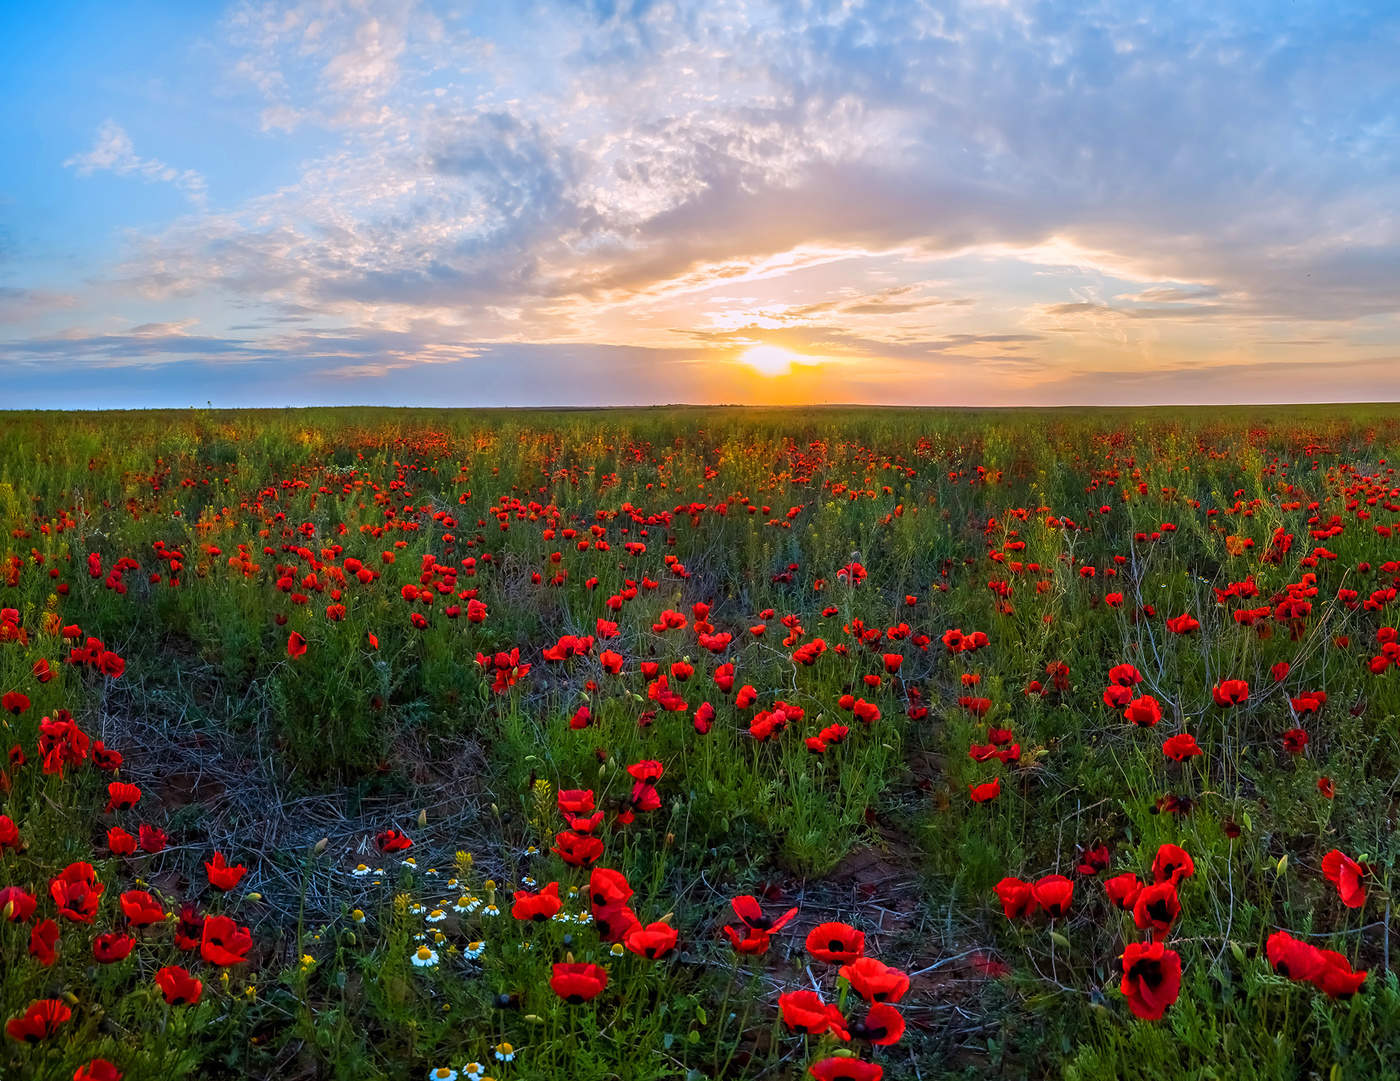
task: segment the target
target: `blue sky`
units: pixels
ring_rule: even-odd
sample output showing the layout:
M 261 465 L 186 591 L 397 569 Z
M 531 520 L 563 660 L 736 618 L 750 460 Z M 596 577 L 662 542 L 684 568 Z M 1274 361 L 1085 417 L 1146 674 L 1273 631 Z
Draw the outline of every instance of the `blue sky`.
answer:
M 941 405 L 1380 400 L 1400 399 L 1400 7 L 1394 4 L 1150 3 L 581 2 L 498 4 L 313 0 L 303 3 L 6 5 L 0 15 L 0 161 L 0 407 L 367 403 L 453 405 L 858 401 Z

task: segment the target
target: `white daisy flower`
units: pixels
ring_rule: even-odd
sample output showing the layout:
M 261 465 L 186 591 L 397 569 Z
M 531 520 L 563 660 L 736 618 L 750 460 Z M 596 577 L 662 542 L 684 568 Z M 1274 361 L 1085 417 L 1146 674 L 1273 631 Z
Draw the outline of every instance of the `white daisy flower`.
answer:
M 475 940 L 468 943 L 463 952 L 463 957 L 469 960 L 476 960 L 484 954 L 486 947 L 485 941 L 481 940 Z
M 482 911 L 483 916 L 494 917 L 500 916 L 501 912 L 499 908 L 493 903 L 486 905 Z
M 498 1061 L 507 1062 L 513 1061 L 515 1057 L 515 1049 L 509 1042 L 501 1042 L 494 1048 L 495 1057 Z
M 448 1067 L 439 1067 L 428 1071 L 428 1081 L 457 1081 L 458 1076 L 458 1072 Z
M 439 955 L 426 944 L 419 947 L 411 957 L 410 960 L 415 967 L 426 968 L 434 967 L 439 962 Z
M 366 864 L 361 863 L 349 873 L 357 877 L 363 877 L 368 875 L 371 873 L 371 869 Z
M 467 1081 L 480 1081 L 484 1074 L 486 1067 L 482 1064 L 474 1061 L 468 1063 L 463 1066 L 462 1071 Z
M 427 923 L 436 923 L 441 922 L 446 919 L 446 912 L 440 908 L 436 908 L 429 912 L 425 918 Z

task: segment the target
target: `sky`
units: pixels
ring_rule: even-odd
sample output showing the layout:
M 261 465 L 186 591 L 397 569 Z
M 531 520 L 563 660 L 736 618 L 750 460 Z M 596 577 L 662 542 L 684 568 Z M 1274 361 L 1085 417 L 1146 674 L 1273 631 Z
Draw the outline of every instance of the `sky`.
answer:
M 1400 3 L 1217 0 L 1184 2 L 617 0 L 201 2 L 56 2 L 0 8 L 0 409 L 358 404 L 465 406 L 693 403 L 1031 405 L 1400 400 Z

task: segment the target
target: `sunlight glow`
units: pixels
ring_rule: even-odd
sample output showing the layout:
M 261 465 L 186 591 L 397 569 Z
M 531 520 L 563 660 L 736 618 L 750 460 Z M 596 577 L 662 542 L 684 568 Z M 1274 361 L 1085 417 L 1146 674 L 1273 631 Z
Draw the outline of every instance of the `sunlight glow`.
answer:
M 768 376 L 776 376 L 788 374 L 793 364 L 803 359 L 791 351 L 777 346 L 769 345 L 759 345 L 747 349 L 742 356 L 742 361 L 759 373 Z

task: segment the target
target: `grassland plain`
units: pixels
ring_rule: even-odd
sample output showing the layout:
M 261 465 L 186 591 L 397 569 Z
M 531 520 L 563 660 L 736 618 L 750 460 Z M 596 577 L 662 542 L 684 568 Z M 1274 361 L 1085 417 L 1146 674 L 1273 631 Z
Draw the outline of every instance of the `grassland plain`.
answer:
M 1390 960 L 1400 746 L 1396 588 L 1400 583 L 1400 406 L 943 412 L 883 409 L 324 410 L 0 414 L 0 717 L 9 754 L 0 773 L 1 1076 L 9 1078 L 747 1078 L 1386 1078 L 1400 1075 L 1400 994 Z

